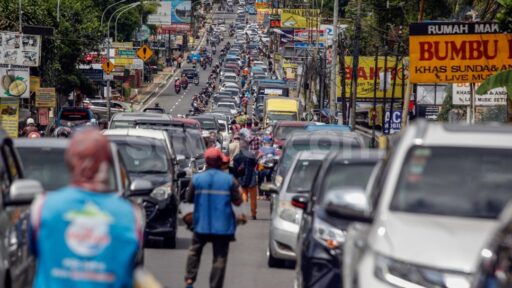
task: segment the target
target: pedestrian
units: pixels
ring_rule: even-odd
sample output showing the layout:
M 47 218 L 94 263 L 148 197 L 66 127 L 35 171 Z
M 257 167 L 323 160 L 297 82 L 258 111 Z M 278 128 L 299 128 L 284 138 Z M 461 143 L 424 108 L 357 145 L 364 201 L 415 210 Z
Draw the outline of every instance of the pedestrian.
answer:
M 194 203 L 193 222 L 192 220 L 193 230 L 192 244 L 189 249 L 186 270 L 185 282 L 187 287 L 191 287 L 196 280 L 203 248 L 210 241 L 213 247 L 213 263 L 210 275 L 210 288 L 219 288 L 223 287 L 226 266 L 230 242 L 235 241 L 236 220 L 232 205 L 240 206 L 242 203 L 242 199 L 240 195 L 238 182 L 231 175 L 220 170 L 225 157 L 219 149 L 214 148 L 210 148 L 205 151 L 204 156 L 207 167 L 206 171 L 193 176 L 190 185 L 186 194 L 186 202 Z
M 228 149 L 229 156 L 231 160 L 230 162 L 232 166 L 233 164 L 233 160 L 236 155 L 240 152 L 240 136 L 238 133 L 234 134 L 232 142 L 229 144 Z
M 241 86 L 243 90 L 244 88 L 246 83 L 246 79 L 243 77 L 241 80 Z
M 37 267 L 33 288 L 101 287 L 134 287 L 133 275 L 142 247 L 143 224 L 141 212 L 138 207 L 116 194 L 113 187 L 115 183 L 111 183 L 109 174 L 113 166 L 109 140 L 96 129 L 88 129 L 74 136 L 65 154 L 65 161 L 70 170 L 71 182 L 69 186 L 38 196 L 32 204 L 29 231 L 30 248 L 37 261 Z
M 233 161 L 233 169 L 241 187 L 242 195 L 244 202 L 250 202 L 252 220 L 257 220 L 257 170 L 256 172 L 257 161 L 255 153 L 250 150 L 248 140 L 251 138 L 246 136 L 241 136 L 240 145 L 240 152 L 235 157 Z M 241 134 L 246 135 L 251 132 L 244 132 L 248 129 L 242 129 Z

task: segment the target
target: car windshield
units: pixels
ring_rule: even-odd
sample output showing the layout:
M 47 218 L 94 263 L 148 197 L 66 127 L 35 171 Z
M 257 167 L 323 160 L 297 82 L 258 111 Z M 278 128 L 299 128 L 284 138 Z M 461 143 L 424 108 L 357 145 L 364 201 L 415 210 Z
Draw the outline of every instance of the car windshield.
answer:
M 199 121 L 202 129 L 205 130 L 216 130 L 217 128 L 217 126 L 215 120 L 211 119 L 204 119 L 198 118 L 200 119 L 195 119 Z
M 64 157 L 66 149 L 64 148 L 40 147 L 17 147 L 24 169 L 23 171 L 26 178 L 37 180 L 41 183 L 46 191 L 53 191 L 59 189 L 68 185 L 70 180 L 70 174 L 66 165 L 64 165 L 65 161 Z M 109 177 L 110 191 L 116 191 L 116 184 L 114 174 L 114 169 L 110 169 Z
M 187 144 L 185 135 L 180 133 L 180 134 L 169 132 L 173 147 L 174 150 L 176 155 L 182 155 L 188 158 L 190 158 L 191 157 L 190 152 L 187 147 Z
M 149 141 L 145 143 L 136 141 L 129 141 L 127 142 L 124 141 L 116 143 L 122 156 L 127 169 L 129 173 L 167 173 L 169 169 L 168 159 L 166 151 L 163 143 Z
M 320 191 L 319 202 L 322 205 L 326 205 L 330 198 L 329 195 L 334 192 L 339 191 L 344 188 L 366 189 L 366 187 L 376 163 L 374 162 L 367 162 L 365 163 L 350 164 L 340 163 L 336 163 L 330 166 L 327 171 Z
M 205 147 L 204 141 L 200 133 L 198 132 L 192 132 L 194 133 L 189 133 L 189 134 L 191 141 L 189 141 L 191 146 L 192 153 L 194 157 L 202 157 L 203 154 L 206 148 Z
M 268 117 L 270 121 L 294 121 L 298 120 L 297 118 L 297 114 L 293 113 L 270 113 L 269 112 Z
M 225 107 L 231 109 L 235 109 L 235 105 L 231 103 L 220 103 L 216 106 L 219 107 Z
M 404 212 L 462 217 L 487 218 L 494 219 L 498 217 L 504 207 L 512 197 L 512 167 L 511 163 L 512 155 L 512 149 L 501 149 L 438 147 L 414 147 L 409 152 L 401 172 L 400 179 L 391 204 L 391 210 Z
M 111 126 L 109 129 L 130 128 L 134 127 L 134 122 L 128 121 L 112 121 Z
M 302 126 L 282 126 L 277 128 L 274 134 L 274 138 L 277 139 L 284 140 L 288 138 L 291 134 L 297 131 L 304 131 L 306 127 Z
M 298 160 L 291 176 L 290 181 L 285 192 L 290 193 L 306 193 L 310 191 L 317 172 L 322 162 L 321 160 Z

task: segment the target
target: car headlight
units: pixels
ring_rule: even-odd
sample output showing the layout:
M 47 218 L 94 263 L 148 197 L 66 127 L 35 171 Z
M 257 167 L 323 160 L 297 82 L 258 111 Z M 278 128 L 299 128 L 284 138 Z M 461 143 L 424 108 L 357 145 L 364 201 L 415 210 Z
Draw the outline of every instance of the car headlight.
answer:
M 375 266 L 374 273 L 377 278 L 396 287 L 413 288 L 433 287 L 462 288 L 470 288 L 470 275 L 461 273 L 448 272 L 444 271 L 416 265 L 392 259 L 383 255 L 375 254 Z
M 296 224 L 300 224 L 302 214 L 300 210 L 292 206 L 290 202 L 286 201 L 279 201 L 279 206 L 277 211 L 277 215 L 283 220 L 292 223 Z
M 154 198 L 160 201 L 166 199 L 172 193 L 170 185 L 164 185 L 156 188 L 151 192 L 150 197 Z
M 328 223 L 323 221 L 318 218 L 315 218 L 313 224 L 313 237 L 322 244 L 326 247 L 330 249 L 336 249 L 340 247 L 345 241 L 346 237 L 346 232 L 336 227 L 335 227 Z

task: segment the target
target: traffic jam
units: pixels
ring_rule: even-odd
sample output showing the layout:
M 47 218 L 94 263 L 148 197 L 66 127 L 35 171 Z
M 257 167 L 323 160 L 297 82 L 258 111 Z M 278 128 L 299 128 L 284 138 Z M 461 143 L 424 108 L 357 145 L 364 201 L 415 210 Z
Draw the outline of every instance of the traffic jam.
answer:
M 382 81 L 379 95 L 401 83 L 402 94 L 414 83 L 471 83 L 467 93 L 454 85 L 449 97 L 469 105 L 447 112 L 447 122 L 440 121 L 444 110 L 431 117 L 417 117 L 423 91 L 419 88 L 401 107 L 368 101 L 331 114 L 329 99 L 301 97 L 300 91 L 320 84 L 290 78 L 291 64 L 276 57 L 280 37 L 287 37 L 260 18 L 261 2 L 253 0 L 226 0 L 201 9 L 203 19 L 191 37 L 194 47 L 166 59 L 169 65 L 143 102 L 113 100 L 111 96 L 69 101 L 55 112 L 54 124 L 44 127 L 32 117 L 25 119 L 15 137 L 3 123 L 0 132 L 1 203 L 0 214 L 0 287 L 149 287 L 220 287 L 369 288 L 499 288 L 512 287 L 512 126 L 500 123 L 478 124 L 478 106 L 491 91 L 497 92 L 488 103 L 509 102 L 510 84 L 511 38 L 492 23 L 411 23 L 407 64 L 397 58 L 389 80 L 376 69 L 367 81 Z M 23 79 L 4 75 L 1 84 L 14 94 L 23 92 Z M 145 63 L 160 52 L 147 43 L 132 52 Z M 357 79 L 357 73 L 365 73 L 365 61 L 380 63 L 378 54 L 374 60 L 362 55 L 360 71 L 346 63 L 347 79 Z M 107 76 L 120 64 L 108 61 L 101 66 Z M 2 117 L 19 113 L 13 111 L 0 100 Z M 464 34 L 469 34 L 467 41 L 456 42 Z M 510 62 L 494 63 L 507 55 Z M 482 67 L 469 61 L 488 61 Z M 467 121 L 456 121 L 461 114 L 467 115 Z M 320 109 L 311 103 L 325 100 Z M 496 40 L 479 40 L 477 34 Z M 455 58 L 469 62 L 453 64 Z M 483 73 L 493 81 L 483 82 Z M 350 84 L 339 82 L 337 89 Z M 300 77 L 309 77 L 304 69 Z M 357 94 L 357 81 L 352 91 Z

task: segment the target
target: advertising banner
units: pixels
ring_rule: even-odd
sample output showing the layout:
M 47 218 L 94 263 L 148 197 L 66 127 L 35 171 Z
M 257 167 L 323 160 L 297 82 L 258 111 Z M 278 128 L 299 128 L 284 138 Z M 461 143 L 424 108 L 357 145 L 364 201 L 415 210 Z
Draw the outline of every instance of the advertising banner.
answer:
M 487 93 L 483 95 L 475 95 L 474 101 L 476 106 L 492 106 L 507 105 L 507 92 L 505 88 L 497 88 L 491 90 Z M 452 85 L 452 100 L 454 105 L 470 105 L 471 103 L 470 96 L 471 98 L 471 91 L 469 83 L 457 83 Z M 479 88 L 479 83 L 475 83 L 475 89 Z
M 257 0 L 255 4 L 255 8 L 258 10 L 261 9 L 271 8 L 271 4 L 270 1 L 264 0 Z
M 334 34 L 334 30 L 333 25 L 322 24 L 321 26 L 320 24 L 320 29 L 324 30 L 325 31 L 326 43 L 328 45 L 332 45 L 332 42 Z
M 131 49 L 133 49 L 133 42 L 112 42 L 111 44 L 111 48 Z
M 320 11 L 319 9 L 281 9 L 281 27 L 286 28 L 302 28 L 317 27 L 317 21 Z
M 267 8 L 263 9 L 257 9 L 257 14 L 256 19 L 258 24 L 262 24 L 264 22 L 265 18 L 266 15 L 270 15 L 270 14 L 272 10 L 270 9 L 266 9 Z
M 27 98 L 29 98 L 30 94 L 30 76 L 29 67 L 15 66 L 11 66 L 9 69 L 9 65 L 2 64 L 0 67 L 0 78 L 1 82 L 0 89 L 0 97 Z
M 40 62 L 41 40 L 41 36 L 15 33 L 12 32 L 0 31 L 0 64 L 8 64 L 34 67 L 39 66 Z
M 411 83 L 463 83 L 482 82 L 495 73 L 506 70 L 512 69 L 512 34 L 501 33 L 497 23 L 483 22 L 427 22 L 411 24 L 409 40 Z
M 172 3 L 172 8 L 171 19 L 173 25 L 176 24 L 190 24 L 191 22 L 191 16 L 192 12 L 191 7 L 191 1 L 177 0 L 173 0 Z
M 359 57 L 358 78 L 357 89 L 357 97 L 358 101 L 369 101 L 373 99 L 374 95 L 374 89 L 377 88 L 377 98 L 382 99 L 384 98 L 384 86 L 386 86 L 386 99 L 392 98 L 393 83 L 394 83 L 396 77 L 395 95 L 395 99 L 402 98 L 402 66 L 400 62 L 396 73 L 394 70 L 395 62 L 395 58 L 388 57 L 387 64 L 387 73 L 384 73 L 384 57 L 380 56 L 378 60 L 378 68 L 375 72 L 375 57 L 369 56 Z M 345 87 L 348 96 L 350 94 L 352 78 L 352 57 L 345 57 Z M 337 78 L 338 91 L 341 91 L 341 77 L 338 73 Z M 375 76 L 378 75 L 377 82 L 376 80 L 377 87 L 375 87 Z M 407 81 L 407 71 L 405 71 L 405 84 Z M 387 78 L 386 85 L 384 79 Z
M 41 78 L 37 76 L 30 76 L 30 91 L 37 91 L 39 88 L 41 84 Z
M 6 132 L 11 138 L 18 138 L 19 113 L 19 99 L 2 97 L 0 99 L 0 125 Z
M 116 49 L 115 57 L 126 58 L 134 58 L 136 57 L 136 53 L 135 50 L 127 49 Z
M 35 106 L 39 108 L 49 108 L 56 107 L 56 93 L 55 88 L 39 88 L 36 94 L 36 99 Z
M 159 6 L 156 13 L 154 14 L 148 15 L 147 24 L 160 25 L 168 25 L 172 24 L 172 19 L 171 15 L 172 7 L 172 2 L 169 0 L 165 1 L 161 1 L 159 2 Z

